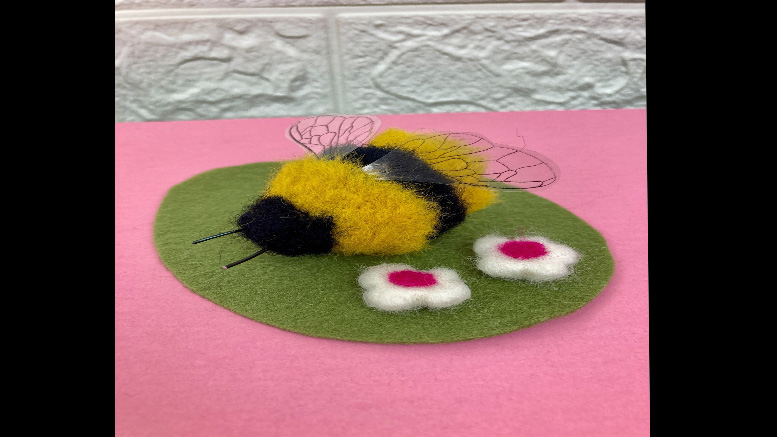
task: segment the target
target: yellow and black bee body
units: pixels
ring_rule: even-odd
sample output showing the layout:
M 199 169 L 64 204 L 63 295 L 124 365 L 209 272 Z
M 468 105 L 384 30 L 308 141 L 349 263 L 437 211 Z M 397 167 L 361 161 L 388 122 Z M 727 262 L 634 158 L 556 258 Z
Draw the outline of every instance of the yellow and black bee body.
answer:
M 330 209 L 316 201 L 315 213 L 306 207 L 312 201 L 297 190 L 285 196 L 279 193 L 264 196 L 246 210 L 237 220 L 237 224 L 245 238 L 272 252 L 289 256 L 329 253 L 333 251 L 354 253 L 367 251 L 371 253 L 390 253 L 398 250 L 383 244 L 369 246 L 368 242 L 362 242 L 358 247 L 338 245 L 338 236 L 342 234 L 336 224 L 341 221 L 348 222 L 347 216 L 340 220 L 343 210 L 349 215 L 354 209 L 359 210 L 359 205 L 342 204 L 347 201 L 364 203 L 365 199 L 358 195 L 342 196 L 339 202 Z M 437 210 L 432 223 L 427 220 L 426 239 L 434 238 L 464 221 L 467 213 L 465 205 L 454 189 L 453 182 L 408 151 L 368 145 L 356 148 L 341 157 L 334 156 L 322 159 L 339 160 L 330 164 L 364 168 L 393 151 L 391 158 L 395 166 L 387 165 L 385 175 L 392 178 L 382 183 L 394 185 L 394 189 L 404 189 L 417 198 L 419 203 L 432 203 L 423 207 Z M 378 221 L 373 218 L 366 217 L 357 219 L 366 227 L 382 227 L 386 230 L 392 226 L 392 220 Z M 404 169 L 410 168 L 417 174 L 423 174 L 424 182 L 404 179 Z M 327 182 L 331 189 L 337 189 L 341 181 L 334 179 Z M 380 232 L 360 232 L 379 237 Z M 390 204 L 384 204 L 385 209 L 395 209 Z M 401 234 L 394 234 L 397 239 L 403 238 Z M 397 232 L 406 232 L 405 226 Z
M 289 131 L 289 137 L 313 153 L 305 157 L 283 163 L 255 202 L 247 207 L 236 221 L 237 229 L 200 240 L 194 243 L 237 232 L 261 248 L 259 252 L 225 267 L 236 265 L 266 251 L 288 256 L 336 253 L 340 254 L 395 255 L 421 250 L 432 240 L 463 222 L 468 214 L 488 206 L 495 199 L 497 182 L 513 182 L 515 190 L 546 186 L 556 180 L 557 170 L 550 161 L 533 152 L 493 144 L 475 134 L 427 133 L 412 133 L 397 129 L 388 129 L 375 136 L 379 122 L 373 117 L 320 116 L 299 121 Z M 527 177 L 523 174 L 532 169 L 541 169 L 540 175 Z M 499 155 L 487 157 L 483 151 L 499 149 Z M 521 158 L 521 165 L 505 159 L 513 155 Z M 496 170 L 489 170 L 492 162 L 498 163 Z

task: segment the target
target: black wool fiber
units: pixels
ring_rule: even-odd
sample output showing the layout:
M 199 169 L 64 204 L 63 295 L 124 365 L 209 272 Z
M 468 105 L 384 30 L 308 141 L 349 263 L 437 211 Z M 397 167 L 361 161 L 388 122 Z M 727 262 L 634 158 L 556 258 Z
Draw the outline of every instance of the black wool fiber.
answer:
M 297 208 L 287 200 L 278 196 L 267 196 L 254 203 L 238 218 L 237 223 L 245 237 L 259 246 L 275 253 L 288 256 L 296 256 L 308 254 L 325 254 L 331 251 L 335 242 L 333 234 L 334 222 L 332 218 L 327 216 L 315 217 Z

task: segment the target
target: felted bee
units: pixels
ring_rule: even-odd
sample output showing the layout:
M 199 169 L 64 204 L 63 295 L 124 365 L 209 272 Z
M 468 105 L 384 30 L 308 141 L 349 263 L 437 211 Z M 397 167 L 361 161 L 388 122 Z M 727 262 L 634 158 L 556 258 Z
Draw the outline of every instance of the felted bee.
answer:
M 223 267 L 228 268 L 253 258 L 267 251 L 288 256 L 335 253 L 344 254 L 391 255 L 409 253 L 423 249 L 430 241 L 463 222 L 470 213 L 484 208 L 494 201 L 497 190 L 525 190 L 546 187 L 558 179 L 558 169 L 552 161 L 531 150 L 494 144 L 478 134 L 442 132 L 414 133 L 392 128 L 375 135 L 381 125 L 380 119 L 372 116 L 316 116 L 299 121 L 289 128 L 287 136 L 310 153 L 304 157 L 284 163 L 255 202 L 247 207 L 236 220 L 236 229 L 194 241 L 198 243 L 237 232 L 260 247 L 260 251 Z

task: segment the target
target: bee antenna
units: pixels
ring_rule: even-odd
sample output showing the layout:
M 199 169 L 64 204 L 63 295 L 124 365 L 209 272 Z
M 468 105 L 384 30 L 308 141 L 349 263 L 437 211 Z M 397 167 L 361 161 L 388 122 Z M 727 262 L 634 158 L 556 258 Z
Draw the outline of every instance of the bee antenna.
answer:
M 267 248 L 264 248 L 255 253 L 237 261 L 231 263 L 221 267 L 224 269 L 228 269 L 242 263 L 254 258 L 262 254 L 268 250 Z
M 193 244 L 197 244 L 206 241 L 223 236 L 238 232 L 239 232 L 243 229 L 237 229 L 233 230 L 224 232 L 214 235 L 197 240 L 193 241 Z

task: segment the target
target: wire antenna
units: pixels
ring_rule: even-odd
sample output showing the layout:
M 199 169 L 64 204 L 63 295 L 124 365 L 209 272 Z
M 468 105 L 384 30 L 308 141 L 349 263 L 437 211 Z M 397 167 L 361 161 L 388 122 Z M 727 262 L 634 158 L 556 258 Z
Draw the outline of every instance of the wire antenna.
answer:
M 255 253 L 237 261 L 231 263 L 221 267 L 224 269 L 228 269 L 235 266 L 252 259 L 262 254 L 268 250 L 267 248 L 264 248 Z
M 242 229 L 237 229 L 233 230 L 224 232 L 214 235 L 197 240 L 193 241 L 193 244 L 197 244 L 206 241 L 216 238 L 242 231 L 240 230 Z

